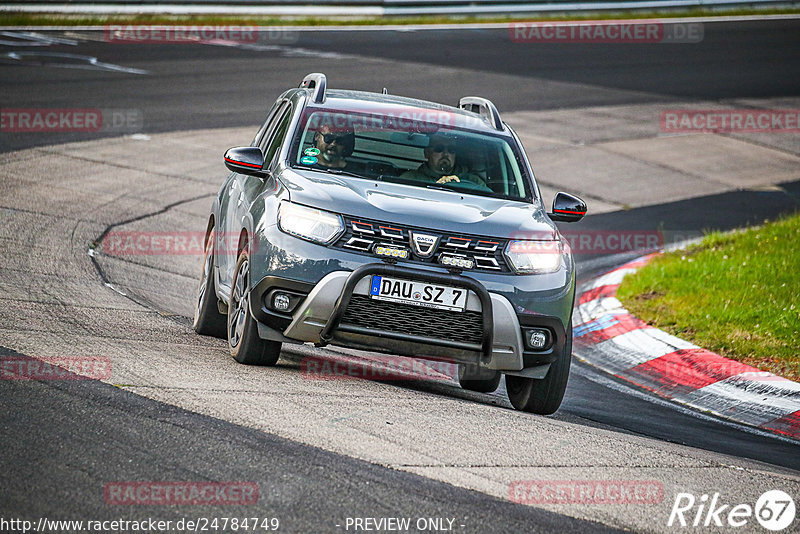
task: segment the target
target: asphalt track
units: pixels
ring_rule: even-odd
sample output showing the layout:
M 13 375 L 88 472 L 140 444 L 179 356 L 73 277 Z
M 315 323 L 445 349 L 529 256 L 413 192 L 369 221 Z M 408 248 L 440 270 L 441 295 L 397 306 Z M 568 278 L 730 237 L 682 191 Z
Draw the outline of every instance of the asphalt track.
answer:
M 444 101 L 456 101 L 460 86 L 491 97 L 502 109 L 521 110 L 669 100 L 690 97 L 701 99 L 798 96 L 797 80 L 787 74 L 800 71 L 800 22 L 708 24 L 701 45 L 660 45 L 546 46 L 524 54 L 502 29 L 435 32 L 329 32 L 298 36 L 297 42 L 259 51 L 228 47 L 175 45 L 117 45 L 80 39 L 78 45 L 47 48 L 99 57 L 104 62 L 147 70 L 147 75 L 70 68 L 23 66 L 8 58 L 0 71 L 4 107 L 91 107 L 142 110 L 147 133 L 258 124 L 273 97 L 308 72 L 321 69 L 338 85 L 367 89 L 390 87 L 393 92 Z M 3 489 L 2 516 L 114 517 L 120 514 L 97 499 L 98 482 L 126 478 L 132 480 L 259 480 L 262 515 L 274 510 L 291 532 L 332 531 L 340 517 L 393 515 L 464 517 L 464 532 L 553 531 L 602 531 L 605 527 L 488 497 L 480 493 L 333 453 L 149 399 L 100 383 L 21 383 L 6 381 L 0 384 L 3 402 Z M 753 472 L 778 472 L 794 480 L 800 465 L 797 445 L 672 408 L 579 364 L 575 366 L 564 405 L 555 419 L 589 434 L 598 431 L 643 437 L 651 448 L 684 452 L 662 441 L 693 446 L 692 456 L 720 465 L 742 465 Z M 666 224 L 683 230 L 734 227 L 798 209 L 799 188 L 795 182 L 780 192 L 742 191 L 588 217 L 582 229 L 651 228 Z M 398 388 L 402 393 L 450 398 L 474 404 L 484 418 L 495 409 L 496 401 L 438 384 L 412 384 Z M 0 140 L 3 152 L 95 137 L 91 134 L 4 134 Z M 13 177 L 3 176 L 4 207 L 16 211 Z M 23 344 L 7 333 L 2 355 L 14 354 L 23 346 L 36 346 L 35 339 Z M 584 277 L 621 260 L 608 258 L 582 264 Z M 5 235 L 33 231 L 14 217 Z M 485 74 L 470 79 L 450 68 L 465 67 Z M 33 174 L 57 177 L 60 169 L 31 168 Z M 18 269 L 25 269 L 27 255 L 4 249 L 19 260 Z M 392 68 L 363 56 L 397 60 Z M 156 510 L 164 519 L 184 512 Z M 197 350 L 219 348 L 201 339 Z M 21 322 L 10 327 L 19 334 L 26 332 Z M 6 301 L 8 314 L 16 308 L 15 299 Z M 118 222 L 121 213 L 99 219 Z M 122 513 L 139 517 L 145 509 Z M 178 328 L 185 328 L 186 320 L 175 319 Z M 4 280 L 8 288 L 19 277 Z
M 800 19 L 705 24 L 703 41 L 693 44 L 557 44 L 512 42 L 507 29 L 461 29 L 442 31 L 309 31 L 267 32 L 256 42 L 233 47 L 153 44 L 106 44 L 103 31 L 58 34 L 68 39 L 74 35 L 79 46 L 57 45 L 44 48 L 1 46 L 0 59 L 2 85 L 4 107 L 72 107 L 86 104 L 92 107 L 142 110 L 148 133 L 260 124 L 270 102 L 309 71 L 325 71 L 331 84 L 376 92 L 385 87 L 396 94 L 455 104 L 465 90 L 489 96 L 500 110 L 510 111 L 693 100 L 797 96 L 800 65 Z M 79 60 L 35 56 L 20 60 L 2 57 L 13 49 L 37 53 L 70 53 L 99 58 L 102 62 L 151 71 L 150 75 L 123 74 L 100 69 L 82 70 Z M 47 145 L 85 137 L 60 134 L 8 134 L 0 138 L 0 150 Z M 37 64 L 75 63 L 74 68 L 35 68 Z M 387 68 L 387 59 L 396 64 Z
M 150 400 L 97 381 L 72 381 L 56 382 L 16 381 L 4 385 L 0 425 L 3 429 L 3 500 L 0 510 L 2 517 L 139 520 L 147 516 L 176 521 L 184 517 L 214 517 L 241 513 L 213 506 L 177 507 L 155 506 L 112 508 L 101 499 L 102 488 L 93 481 L 115 482 L 124 471 L 129 480 L 188 480 L 251 481 L 259 486 L 258 516 L 262 518 L 279 518 L 283 532 L 332 532 L 349 517 L 453 517 L 460 532 L 507 532 L 509 528 L 522 532 L 617 532 L 613 528 L 519 505 L 418 476 L 384 468 Z M 1 347 L 0 356 L 20 356 Z M 245 516 L 253 517 L 253 509 L 246 509 Z

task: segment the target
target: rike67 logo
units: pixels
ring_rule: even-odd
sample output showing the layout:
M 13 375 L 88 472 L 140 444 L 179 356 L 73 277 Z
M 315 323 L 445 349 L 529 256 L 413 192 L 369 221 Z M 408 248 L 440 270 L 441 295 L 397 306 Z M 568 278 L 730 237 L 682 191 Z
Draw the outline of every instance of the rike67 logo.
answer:
M 762 494 L 757 500 L 754 506 L 746 503 L 738 504 L 725 503 L 718 492 L 711 495 L 704 494 L 698 498 L 689 493 L 678 493 L 672 508 L 667 525 L 682 527 L 709 527 L 714 528 L 725 527 L 740 528 L 748 524 L 754 517 L 763 528 L 772 531 L 782 531 L 794 523 L 796 512 L 795 503 L 791 496 L 780 490 L 771 490 Z

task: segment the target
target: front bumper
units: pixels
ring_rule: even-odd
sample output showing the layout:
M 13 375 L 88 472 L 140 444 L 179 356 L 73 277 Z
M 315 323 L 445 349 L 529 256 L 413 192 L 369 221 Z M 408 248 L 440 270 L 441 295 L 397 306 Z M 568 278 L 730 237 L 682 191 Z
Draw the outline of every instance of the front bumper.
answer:
M 326 275 L 315 285 L 267 276 L 251 292 L 251 313 L 261 323 L 260 332 L 263 337 L 284 341 L 307 342 L 323 345 L 328 343 L 373 351 L 416 357 L 453 360 L 466 363 L 479 363 L 486 368 L 541 378 L 563 350 L 565 337 L 562 321 L 555 317 L 540 315 L 519 317 L 511 303 L 505 296 L 488 291 L 483 284 L 469 277 L 382 263 L 371 263 L 350 271 L 335 271 Z M 470 317 L 475 330 L 480 332 L 467 341 L 436 335 L 422 335 L 404 317 L 420 312 L 415 306 L 400 304 L 390 314 L 385 326 L 357 324 L 347 312 L 353 299 L 369 304 L 369 287 L 372 274 L 466 288 L 470 291 L 465 312 L 448 312 L 451 322 L 467 322 Z M 525 349 L 521 328 L 526 326 L 546 327 L 553 333 L 553 344 L 548 350 L 535 352 Z M 302 300 L 291 314 L 282 314 L 270 309 L 265 299 L 277 288 L 298 294 Z
M 385 264 L 367 264 L 349 274 L 325 326 L 319 335 L 323 342 L 331 342 L 338 333 L 350 333 L 381 337 L 401 341 L 409 341 L 480 353 L 481 363 L 490 363 L 493 353 L 493 309 L 491 297 L 483 286 L 471 278 Z M 413 333 L 405 333 L 387 329 L 366 328 L 342 322 L 354 291 L 357 286 L 369 280 L 369 276 L 378 274 L 393 276 L 426 282 L 442 284 L 469 289 L 471 298 L 474 294 L 479 298 L 482 328 L 480 343 L 441 339 L 436 337 L 426 336 L 421 338 Z

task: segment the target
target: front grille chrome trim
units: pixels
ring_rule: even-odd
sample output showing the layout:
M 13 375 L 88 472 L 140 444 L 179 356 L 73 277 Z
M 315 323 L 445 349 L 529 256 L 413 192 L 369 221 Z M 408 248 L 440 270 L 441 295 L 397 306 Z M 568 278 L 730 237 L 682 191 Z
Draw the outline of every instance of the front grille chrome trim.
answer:
M 374 229 L 372 224 L 368 223 L 364 223 L 359 221 L 352 221 L 351 226 L 354 232 L 368 234 L 373 235 L 376 233 Z
M 400 260 L 407 263 L 442 267 L 438 260 L 440 253 L 444 252 L 464 256 L 473 261 L 472 272 L 503 273 L 514 273 L 503 254 L 507 241 L 503 239 L 428 229 L 344 215 L 346 231 L 331 247 L 373 256 L 374 247 L 380 244 L 405 248 L 410 247 L 411 251 L 410 257 Z M 414 240 L 415 235 L 433 238 L 437 241 L 431 254 L 426 255 L 427 247 L 418 248 Z
M 476 245 L 474 250 L 480 252 L 494 253 L 498 250 L 499 242 L 479 240 Z
M 405 239 L 404 233 L 402 229 L 386 226 L 380 226 L 380 235 L 385 238 L 402 240 Z
M 366 239 L 359 238 L 355 237 L 351 237 L 343 246 L 349 248 L 364 251 L 369 251 L 369 250 L 373 244 L 373 241 Z
M 502 270 L 502 268 L 494 257 L 485 257 L 475 256 L 474 259 L 476 268 L 483 269 L 498 270 Z
M 460 249 L 467 249 L 469 246 L 472 240 L 470 239 L 455 237 L 450 236 L 444 246 L 449 247 Z

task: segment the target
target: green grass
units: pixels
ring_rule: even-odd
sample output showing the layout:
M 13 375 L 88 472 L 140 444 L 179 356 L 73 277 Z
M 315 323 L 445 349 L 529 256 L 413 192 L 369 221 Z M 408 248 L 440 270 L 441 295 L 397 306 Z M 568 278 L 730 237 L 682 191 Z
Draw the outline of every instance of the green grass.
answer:
M 625 11 L 578 13 L 574 14 L 558 12 L 518 16 L 441 16 L 437 15 L 409 17 L 401 16 L 371 17 L 338 16 L 322 17 L 290 17 L 243 15 L 155 15 L 141 14 L 122 15 L 63 14 L 53 13 L 0 13 L 0 26 L 78 26 L 118 24 L 145 25 L 239 25 L 276 26 L 365 25 L 441 24 L 474 23 L 497 23 L 530 21 L 624 19 L 642 18 L 647 19 L 696 16 L 719 16 L 785 14 L 800 14 L 800 8 L 788 7 L 769 9 L 733 8 L 729 9 L 713 9 L 695 8 L 653 12 L 637 11 Z
M 685 250 L 673 252 L 657 257 L 645 267 L 625 278 L 618 292 L 618 297 L 629 311 L 650 324 L 724 356 L 794 380 L 800 380 L 800 213 L 758 228 L 728 233 L 711 233 L 700 243 Z

